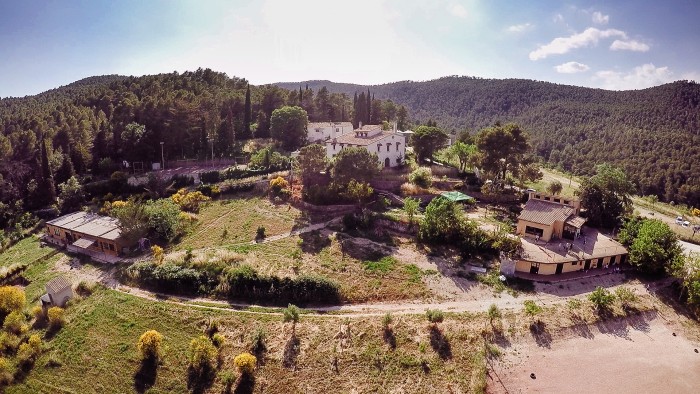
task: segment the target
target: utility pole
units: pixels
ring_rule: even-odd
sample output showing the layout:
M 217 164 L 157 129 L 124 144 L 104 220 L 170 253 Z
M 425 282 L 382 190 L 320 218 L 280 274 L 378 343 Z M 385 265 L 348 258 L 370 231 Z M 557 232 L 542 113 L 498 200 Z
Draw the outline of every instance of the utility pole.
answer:
M 161 150 L 161 170 L 164 170 L 164 142 L 162 141 L 160 142 Z

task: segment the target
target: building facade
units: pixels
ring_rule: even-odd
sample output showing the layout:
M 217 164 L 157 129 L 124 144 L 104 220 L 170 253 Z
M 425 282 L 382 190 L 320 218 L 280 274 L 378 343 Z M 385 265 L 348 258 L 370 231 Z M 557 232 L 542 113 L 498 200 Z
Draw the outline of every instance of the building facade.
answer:
M 43 239 L 47 242 L 61 247 L 65 247 L 70 251 L 88 255 L 102 261 L 113 262 L 118 261 L 120 256 L 127 252 L 130 245 L 122 238 L 118 219 L 81 211 L 62 216 L 46 223 L 46 233 Z
M 403 164 L 405 159 L 406 145 L 406 139 L 405 135 L 392 131 L 383 131 L 381 125 L 366 125 L 356 129 L 352 132 L 326 141 L 327 158 L 331 159 L 337 155 L 342 149 L 352 147 L 360 147 L 377 156 L 378 161 L 382 167 L 395 167 Z
M 354 130 L 352 123 L 348 122 L 315 122 L 307 124 L 307 139 L 310 143 L 322 141 L 339 137 L 345 134 L 350 133 Z

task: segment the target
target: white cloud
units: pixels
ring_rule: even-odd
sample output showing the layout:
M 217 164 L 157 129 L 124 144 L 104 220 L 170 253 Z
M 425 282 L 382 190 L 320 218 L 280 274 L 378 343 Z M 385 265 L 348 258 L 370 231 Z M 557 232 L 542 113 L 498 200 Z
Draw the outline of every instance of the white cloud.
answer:
M 618 90 L 641 89 L 666 83 L 672 82 L 674 78 L 673 73 L 668 67 L 657 67 L 650 63 L 633 68 L 631 72 L 621 72 L 610 70 L 600 71 L 595 74 L 594 81 L 599 81 L 602 88 L 613 90 Z
M 582 32 L 566 37 L 560 37 L 556 38 L 549 43 L 541 46 L 529 54 L 530 60 L 537 60 L 542 59 L 554 54 L 563 54 L 569 52 L 570 50 L 597 44 L 599 40 L 603 38 L 616 37 L 627 38 L 626 33 L 620 30 L 612 29 L 602 30 L 590 27 Z
M 592 19 L 594 23 L 599 24 L 607 24 L 609 21 L 609 15 L 604 15 L 600 12 L 597 11 L 592 14 Z
M 616 51 L 621 50 L 625 50 L 639 52 L 646 52 L 651 48 L 647 44 L 633 40 L 625 41 L 620 40 L 616 40 L 611 44 L 610 49 Z
M 454 3 L 448 5 L 448 10 L 452 15 L 463 19 L 467 17 L 468 13 L 466 9 L 463 5 Z
M 564 21 L 564 16 L 562 14 L 558 13 L 553 17 L 553 21 L 556 23 L 563 23 Z
M 572 61 L 570 62 L 564 63 L 560 65 L 555 66 L 555 69 L 558 73 L 571 74 L 588 71 L 590 68 L 588 65 Z
M 506 30 L 509 32 L 514 33 L 519 33 L 531 30 L 534 26 L 533 24 L 529 23 L 525 23 L 523 24 L 513 25 L 508 27 Z

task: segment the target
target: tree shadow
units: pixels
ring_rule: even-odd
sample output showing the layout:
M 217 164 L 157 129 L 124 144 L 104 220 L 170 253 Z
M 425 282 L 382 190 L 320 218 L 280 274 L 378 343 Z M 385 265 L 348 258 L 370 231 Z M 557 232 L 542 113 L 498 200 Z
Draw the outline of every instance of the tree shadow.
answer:
M 629 334 L 629 329 L 627 323 L 626 318 L 617 318 L 615 319 L 611 319 L 599 321 L 596 326 L 601 333 L 611 335 L 631 341 Z
M 590 329 L 589 325 L 582 317 L 577 314 L 572 314 L 570 318 L 573 324 L 570 326 L 571 331 L 581 337 L 588 339 L 593 339 L 594 335 Z
M 430 325 L 430 344 L 434 351 L 439 355 L 442 360 L 447 360 L 452 358 L 451 346 L 446 336 L 442 332 L 436 325 Z
M 510 340 L 506 337 L 503 329 L 499 327 L 492 327 L 492 335 L 491 342 L 503 348 L 506 348 L 511 346 L 511 344 Z
M 249 374 L 245 374 L 240 377 L 238 382 L 233 392 L 235 394 L 252 394 L 254 390 L 255 384 L 255 377 Z
M 325 248 L 331 245 L 331 240 L 329 236 L 325 236 L 319 231 L 318 230 L 305 233 L 299 235 L 302 241 L 301 248 L 303 252 L 311 254 L 316 254 Z
M 205 367 L 201 370 L 198 370 L 190 366 L 188 369 L 188 373 L 187 386 L 190 391 L 195 394 L 201 394 L 207 391 L 212 385 L 214 381 L 215 377 L 215 370 L 209 366 Z
M 290 338 L 285 345 L 283 356 L 283 367 L 291 369 L 296 369 L 296 360 L 298 356 L 299 352 L 300 342 L 295 332 L 294 334 L 293 332 Z
M 386 344 L 393 350 L 395 350 L 397 345 L 396 337 L 394 332 L 392 328 L 388 327 L 384 329 L 383 334 L 383 339 Z
M 135 373 L 133 377 L 134 381 L 134 386 L 135 390 L 139 393 L 143 393 L 147 390 L 154 385 L 157 377 L 157 372 L 158 362 L 155 358 L 151 357 L 142 361 L 139 368 Z
M 548 349 L 552 347 L 551 346 L 553 340 L 551 335 L 548 330 L 545 323 L 539 320 L 530 325 L 530 332 L 536 342 L 538 346 L 543 347 Z

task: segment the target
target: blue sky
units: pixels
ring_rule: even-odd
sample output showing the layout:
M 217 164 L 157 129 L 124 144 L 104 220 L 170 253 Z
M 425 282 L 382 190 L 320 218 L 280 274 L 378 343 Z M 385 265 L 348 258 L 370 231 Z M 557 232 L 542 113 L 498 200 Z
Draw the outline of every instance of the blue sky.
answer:
M 247 79 L 256 84 L 314 79 L 370 84 L 407 80 L 426 80 L 448 75 L 465 75 L 489 78 L 523 78 L 615 90 L 644 88 L 682 79 L 700 80 L 700 29 L 696 23 L 700 13 L 700 0 L 654 1 L 483 1 L 437 0 L 433 1 L 379 0 L 333 1 L 329 0 L 137 1 L 32 1 L 0 0 L 0 97 L 35 94 L 88 76 L 110 74 L 139 75 L 209 68 Z

